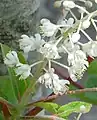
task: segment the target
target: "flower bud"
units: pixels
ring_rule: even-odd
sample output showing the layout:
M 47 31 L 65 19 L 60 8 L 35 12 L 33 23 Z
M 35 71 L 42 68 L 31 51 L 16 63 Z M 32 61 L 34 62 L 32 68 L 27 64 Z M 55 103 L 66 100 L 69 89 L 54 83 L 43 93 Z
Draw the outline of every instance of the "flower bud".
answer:
M 85 113 L 86 111 L 86 107 L 83 105 L 80 106 L 80 111 L 81 113 Z
M 89 20 L 85 20 L 84 22 L 83 20 L 82 27 L 85 29 L 89 28 L 90 24 L 91 24 Z
M 80 34 L 76 32 L 76 33 L 73 34 L 71 39 L 73 43 L 79 42 L 78 41 L 80 38 Z
M 94 4 L 90 1 L 86 1 L 85 3 L 86 7 L 91 8 L 93 5 Z
M 57 8 L 61 7 L 61 5 L 62 1 L 55 1 L 54 3 L 54 7 Z
M 69 8 L 74 8 L 75 7 L 75 3 L 72 1 L 64 1 L 63 4 L 64 7 Z
M 97 0 L 95 0 L 95 3 L 97 3 Z

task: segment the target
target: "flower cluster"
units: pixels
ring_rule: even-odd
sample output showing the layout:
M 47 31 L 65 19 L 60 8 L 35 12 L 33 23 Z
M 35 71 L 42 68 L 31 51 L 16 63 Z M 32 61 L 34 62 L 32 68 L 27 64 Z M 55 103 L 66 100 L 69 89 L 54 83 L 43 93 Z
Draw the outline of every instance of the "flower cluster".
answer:
M 63 80 L 58 78 L 60 77 L 58 75 L 54 73 L 54 69 L 52 68 L 51 68 L 47 71 L 45 71 L 47 72 L 43 75 L 39 77 L 38 82 L 44 84 L 45 84 L 46 88 L 54 89 L 53 90 L 55 94 L 64 94 L 68 89 L 68 85 L 70 84 L 68 80 Z
M 4 59 L 4 63 L 10 67 L 14 67 L 14 70 L 17 76 L 19 75 L 20 76 L 19 79 L 26 79 L 30 74 L 31 76 L 30 70 L 31 72 L 31 67 L 27 64 L 23 64 L 19 62 L 21 61 L 19 61 L 17 53 L 14 51 L 9 51 L 9 53 L 7 53 L 6 57 Z
M 63 9 L 69 10 L 68 11 L 68 13 L 71 14 L 71 17 L 67 19 L 68 18 L 63 18 L 56 23 L 58 24 L 53 23 L 49 20 L 45 18 L 41 19 L 40 23 L 41 35 L 38 33 L 33 36 L 28 37 L 27 35 L 22 35 L 20 41 L 19 39 L 19 43 L 20 49 L 24 51 L 24 53 L 28 53 L 30 51 L 36 51 L 41 54 L 44 59 L 48 62 L 48 65 L 44 67 L 45 73 L 39 77 L 38 82 L 43 84 L 48 88 L 52 89 L 53 90 L 55 94 L 64 94 L 68 89 L 68 85 L 70 84 L 68 80 L 61 80 L 58 75 L 54 73 L 54 69 L 52 67 L 52 62 L 55 64 L 59 65 L 67 69 L 71 79 L 75 82 L 83 77 L 84 72 L 86 71 L 89 66 L 88 59 L 87 61 L 87 56 L 93 57 L 91 58 L 97 57 L 97 41 L 92 40 L 90 36 L 84 31 L 89 28 L 92 23 L 93 26 L 97 33 L 97 30 L 96 21 L 94 18 L 97 13 L 97 11 L 90 13 L 87 11 L 87 7 L 92 7 L 93 3 L 90 1 L 84 0 L 80 0 L 80 2 L 83 2 L 84 6 L 85 7 L 77 5 L 75 1 L 69 0 L 63 0 L 59 2 L 61 3 L 56 2 L 56 6 L 58 4 L 59 8 L 62 4 Z M 4 59 L 4 63 L 10 67 L 14 67 L 15 72 L 17 76 L 20 76 L 20 79 L 26 79 L 29 75 L 33 75 L 31 73 L 31 67 L 40 63 L 42 62 L 40 61 L 39 61 L 31 65 L 25 64 L 20 63 L 17 53 L 14 51 L 10 51 L 6 56 Z M 56 61 L 56 59 L 58 59 L 62 58 L 66 53 L 67 55 L 67 61 L 68 65 L 67 66 Z M 80 15 L 80 20 L 78 19 L 72 11 L 73 7 L 77 9 Z M 88 42 L 83 44 L 81 41 L 81 37 L 82 33 L 85 37 L 87 37 L 89 41 Z M 97 3 L 96 0 L 93 2 Z

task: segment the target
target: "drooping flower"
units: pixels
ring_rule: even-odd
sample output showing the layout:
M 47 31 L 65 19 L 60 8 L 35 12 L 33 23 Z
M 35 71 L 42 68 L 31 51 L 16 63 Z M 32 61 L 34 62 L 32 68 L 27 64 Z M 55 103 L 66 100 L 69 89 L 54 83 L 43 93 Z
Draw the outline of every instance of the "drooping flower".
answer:
M 4 63 L 10 67 L 13 67 L 17 65 L 18 63 L 19 65 L 19 61 L 17 53 L 14 51 L 9 51 L 9 53 L 7 53 L 5 58 L 4 59 Z
M 16 68 L 15 69 L 16 76 L 20 76 L 19 79 L 22 79 L 20 80 L 25 79 L 30 76 L 28 75 L 31 75 L 31 69 L 30 65 L 26 64 L 17 64 Z
M 53 36 L 56 31 L 60 26 L 61 25 L 56 25 L 50 22 L 50 20 L 43 18 L 45 19 L 41 19 L 41 21 L 40 21 L 42 25 L 43 26 L 40 26 L 41 29 L 44 34 L 44 36 L 50 37 Z
M 60 57 L 58 53 L 58 48 L 56 47 L 57 46 L 52 43 L 46 43 L 45 45 L 44 43 L 44 47 L 43 45 L 39 50 L 40 53 L 43 54 L 44 57 L 50 59 L 59 59 Z
M 50 70 L 43 75 L 39 77 L 38 82 L 44 84 L 46 88 L 49 88 L 53 90 L 55 94 L 63 94 L 68 90 L 68 86 L 66 86 L 70 84 L 68 80 L 60 80 L 57 74 L 54 73 L 54 69 L 52 67 Z
M 38 34 L 35 34 L 35 37 L 31 36 L 31 37 L 26 36 L 28 35 L 24 35 L 20 36 L 23 38 L 19 40 L 20 49 L 22 49 L 25 53 L 29 53 L 27 52 L 37 50 L 46 42 L 42 39 L 41 38 L 40 34 L 36 33 Z
M 87 43 L 83 44 L 82 48 L 84 52 L 88 54 L 89 56 L 93 57 L 97 57 L 97 41 L 90 41 Z
M 77 61 L 79 61 L 79 62 L 83 60 L 86 61 L 87 59 L 86 54 L 81 50 L 78 50 L 74 51 L 68 54 L 68 60 L 67 58 L 69 65 L 73 65 L 76 64 Z
M 88 61 L 84 60 L 80 61 L 77 61 L 76 64 L 72 65 L 68 70 L 69 74 L 71 79 L 76 82 L 78 80 L 82 78 L 84 73 L 87 69 L 89 65 Z
M 71 83 L 67 80 L 63 80 L 61 79 L 54 82 L 56 83 L 54 84 L 55 86 L 53 89 L 53 90 L 55 94 L 60 94 L 61 95 L 67 92 L 69 89 L 68 85 Z
M 70 41 L 66 40 L 65 40 L 63 44 L 64 46 L 68 51 L 68 52 L 72 53 L 70 52 L 78 50 L 80 49 L 80 46 L 76 44 L 74 44 L 73 48 L 72 45 Z M 58 50 L 61 54 L 61 52 L 67 53 L 63 48 L 61 45 L 58 49 Z

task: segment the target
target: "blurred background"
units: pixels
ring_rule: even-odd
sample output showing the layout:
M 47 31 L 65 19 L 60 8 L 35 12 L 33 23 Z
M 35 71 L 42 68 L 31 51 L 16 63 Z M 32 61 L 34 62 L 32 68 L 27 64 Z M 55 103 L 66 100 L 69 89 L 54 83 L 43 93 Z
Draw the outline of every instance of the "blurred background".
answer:
M 5 44 L 11 46 L 11 48 L 15 50 L 19 50 L 18 44 L 18 40 L 22 34 L 32 35 L 38 31 L 39 31 L 39 22 L 41 18 L 47 18 L 51 20 L 51 22 L 56 23 L 62 16 L 62 8 L 54 8 L 54 4 L 55 0 L 0 0 L 0 42 Z M 81 120 L 97 120 L 97 107 L 95 106 L 93 106 L 91 112 L 87 113 L 89 114 L 82 115 Z M 35 96 L 33 100 L 36 100 L 44 96 L 46 96 L 53 92 L 47 89 L 46 90 L 44 86 L 40 86 L 37 92 L 37 95 Z M 72 98 L 67 96 L 63 96 L 54 101 L 62 105 L 71 101 L 77 100 L 76 98 Z M 7 73 L 6 67 L 3 63 L 2 55 L 0 50 L 0 75 L 6 75 Z M 91 38 L 95 39 L 96 32 L 95 31 L 93 28 L 93 26 L 92 26 L 86 31 L 91 37 Z M 28 59 L 29 63 L 30 62 L 36 58 L 35 54 L 32 54 L 30 51 Z M 81 41 L 86 42 L 87 40 L 87 38 L 82 35 Z M 88 9 L 90 12 L 94 10 L 97 6 L 95 5 L 93 5 L 93 9 L 89 8 Z M 73 11 L 79 18 L 79 15 L 75 8 Z M 68 75 L 66 71 L 66 70 L 63 70 L 63 72 L 67 77 Z M 66 62 L 66 57 L 65 57 L 61 60 Z M 44 113 L 48 114 L 48 113 L 43 111 L 41 114 L 45 114 Z M 64 16 L 69 12 L 65 11 L 64 14 L 65 12 Z M 85 74 L 84 79 L 88 77 Z M 74 114 L 73 117 L 70 118 L 70 120 L 73 120 Z M 83 84 L 83 80 L 82 79 L 81 84 Z M 61 68 L 58 69 L 61 70 Z M 77 0 L 76 2 L 78 2 Z

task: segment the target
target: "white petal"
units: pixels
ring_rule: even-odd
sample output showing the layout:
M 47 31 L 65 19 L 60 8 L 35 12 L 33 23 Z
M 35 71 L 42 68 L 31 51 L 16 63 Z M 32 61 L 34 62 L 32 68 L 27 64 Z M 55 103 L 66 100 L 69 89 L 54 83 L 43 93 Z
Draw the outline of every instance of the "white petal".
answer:
M 42 20 L 41 18 L 41 22 L 40 20 L 41 24 L 43 24 L 51 21 L 45 18 L 43 18 Z
M 68 85 L 71 83 L 67 80 L 61 80 L 63 79 L 59 80 L 59 83 L 63 85 L 69 84 Z
M 5 58 L 4 59 L 4 63 L 10 67 L 14 67 L 15 65 L 19 63 L 19 61 L 17 53 L 14 51 L 9 51 L 9 53 L 7 53 Z
M 28 39 L 30 38 L 26 35 L 22 35 L 20 36 L 24 39 Z
M 20 75 L 20 79 L 26 79 L 31 73 L 30 74 L 31 68 L 28 64 L 19 64 L 18 64 L 16 69 L 15 67 L 15 72 L 17 76 Z

